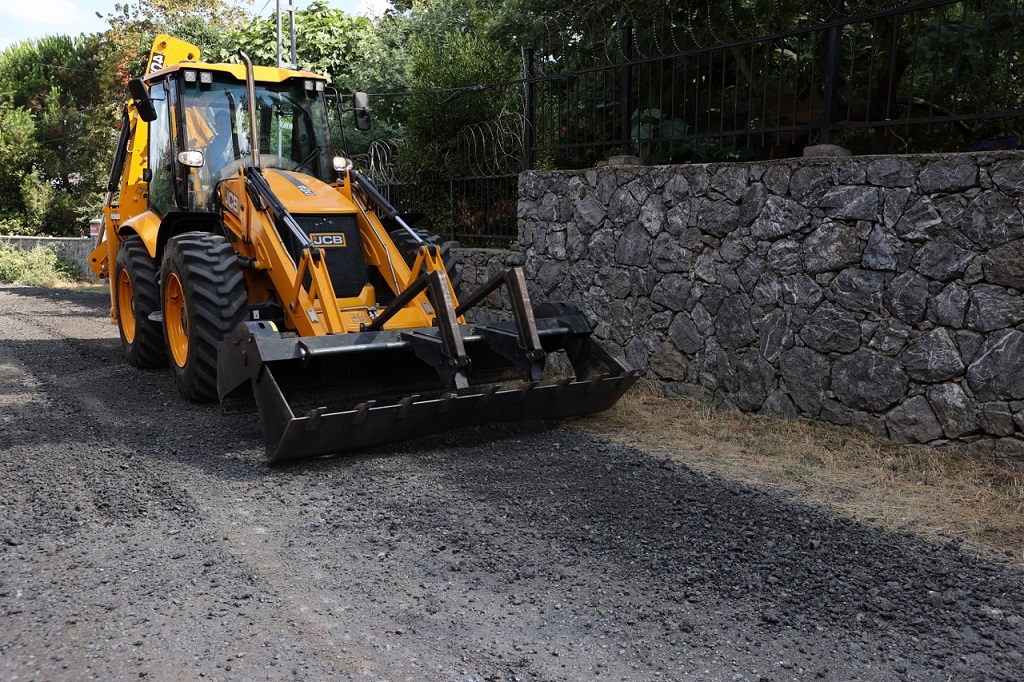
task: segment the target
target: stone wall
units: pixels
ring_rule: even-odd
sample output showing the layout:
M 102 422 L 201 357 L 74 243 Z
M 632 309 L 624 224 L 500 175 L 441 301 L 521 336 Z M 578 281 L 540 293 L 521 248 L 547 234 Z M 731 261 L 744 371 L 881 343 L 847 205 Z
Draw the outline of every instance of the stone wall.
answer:
M 816 419 L 852 426 L 902 442 L 967 445 L 975 455 L 1024 458 L 1024 157 L 1017 152 L 949 156 L 807 158 L 765 163 L 603 168 L 578 171 L 524 173 L 520 179 L 520 252 L 463 251 L 467 289 L 504 263 L 524 265 L 534 300 L 567 300 L 581 307 L 596 322 L 596 335 L 671 393 L 697 396 L 724 408 Z
M 25 251 L 30 251 L 38 247 L 48 248 L 62 256 L 77 263 L 81 269 L 83 277 L 96 280 L 89 265 L 89 256 L 95 245 L 95 238 L 90 237 L 72 238 L 43 237 L 0 236 L 0 240 Z

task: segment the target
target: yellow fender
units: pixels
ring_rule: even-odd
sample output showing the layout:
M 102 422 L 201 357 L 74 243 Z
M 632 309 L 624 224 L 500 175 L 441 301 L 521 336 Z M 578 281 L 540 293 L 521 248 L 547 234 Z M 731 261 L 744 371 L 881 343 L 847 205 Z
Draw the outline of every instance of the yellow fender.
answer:
M 157 249 L 161 220 L 159 216 L 152 211 L 146 211 L 125 221 L 117 231 L 123 236 L 134 232 L 140 236 L 147 249 L 149 255 L 155 259 L 157 255 Z

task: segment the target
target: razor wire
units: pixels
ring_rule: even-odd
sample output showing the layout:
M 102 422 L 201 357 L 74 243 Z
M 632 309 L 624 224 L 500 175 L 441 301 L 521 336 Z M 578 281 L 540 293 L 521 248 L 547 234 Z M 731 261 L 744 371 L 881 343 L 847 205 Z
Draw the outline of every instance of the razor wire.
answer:
M 621 62 L 623 54 L 620 29 L 631 26 L 634 38 L 632 42 L 633 58 L 652 59 L 778 33 L 809 28 L 826 22 L 836 15 L 853 17 L 928 4 L 919 0 L 790 0 L 769 0 L 754 7 L 743 0 L 694 0 L 677 4 L 652 3 L 641 8 L 617 5 L 618 15 L 610 15 L 611 4 L 595 2 L 587 13 L 572 7 L 565 7 L 534 17 L 532 31 L 539 44 L 527 46 L 535 48 L 537 75 L 552 75 L 577 68 L 581 64 L 610 66 Z
M 455 179 L 479 179 L 501 177 L 517 174 L 522 168 L 524 132 L 527 120 L 523 113 L 515 112 L 496 120 L 468 125 L 459 130 L 441 152 L 438 161 L 438 168 L 449 169 L 448 176 Z M 373 141 L 365 153 L 354 157 L 355 164 L 364 170 L 375 184 L 385 185 L 400 184 L 409 181 L 410 169 L 402 163 L 402 152 L 406 141 L 400 137 Z
M 469 177 L 499 177 L 518 173 L 522 168 L 524 130 L 527 122 L 524 113 L 518 112 L 507 115 L 500 119 L 483 123 L 473 124 L 462 129 L 456 137 L 456 153 L 459 158 L 468 160 L 467 169 Z
M 400 144 L 404 141 L 400 138 L 385 139 L 375 140 L 369 144 L 367 151 L 363 154 L 353 156 L 353 162 L 355 166 L 363 171 L 375 184 L 383 186 L 401 183 L 398 164 Z

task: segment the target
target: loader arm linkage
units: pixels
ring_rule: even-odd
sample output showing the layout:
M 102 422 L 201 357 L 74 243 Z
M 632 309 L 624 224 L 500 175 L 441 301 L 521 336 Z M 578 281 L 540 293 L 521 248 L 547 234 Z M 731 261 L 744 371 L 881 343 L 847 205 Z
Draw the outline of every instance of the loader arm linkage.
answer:
M 345 332 L 338 311 L 339 307 L 325 267 L 322 250 L 313 244 L 275 194 L 259 168 L 254 166 L 246 166 L 243 171 L 246 192 L 249 196 L 252 206 L 258 211 L 268 213 L 280 239 L 287 235 L 301 245 L 301 251 L 295 263 L 296 275 L 292 281 L 278 287 L 283 305 L 297 327 L 321 327 L 323 333 L 331 334 Z M 309 278 L 308 288 L 303 284 L 308 274 Z M 319 308 L 319 313 L 310 313 Z

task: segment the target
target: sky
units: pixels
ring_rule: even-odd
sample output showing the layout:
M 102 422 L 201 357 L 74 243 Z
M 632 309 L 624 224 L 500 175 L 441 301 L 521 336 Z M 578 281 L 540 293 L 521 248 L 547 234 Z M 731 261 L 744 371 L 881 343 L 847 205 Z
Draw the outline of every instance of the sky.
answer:
M 80 33 L 92 33 L 104 30 L 107 26 L 105 20 L 95 16 L 97 12 L 104 16 L 112 12 L 118 0 L 0 0 L 0 50 L 17 41 L 52 34 L 76 35 Z M 372 13 L 372 7 L 380 5 L 381 0 L 327 0 L 328 5 L 342 10 L 349 14 Z M 268 15 L 276 11 L 276 0 L 254 0 L 251 6 L 253 10 L 265 7 L 261 14 Z M 297 0 L 296 5 L 300 10 L 309 3 L 303 0 Z

